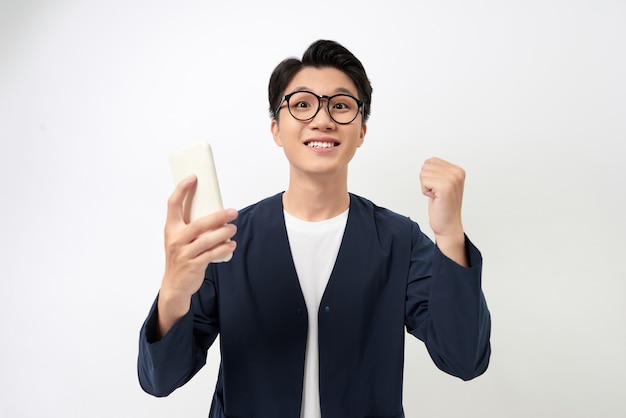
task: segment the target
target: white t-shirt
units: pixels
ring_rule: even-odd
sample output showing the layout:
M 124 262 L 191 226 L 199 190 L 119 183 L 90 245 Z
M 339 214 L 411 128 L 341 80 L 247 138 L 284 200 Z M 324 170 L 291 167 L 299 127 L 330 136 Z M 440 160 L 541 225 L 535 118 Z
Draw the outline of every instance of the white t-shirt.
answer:
M 316 222 L 304 221 L 284 212 L 287 232 L 294 263 L 306 304 L 308 315 L 308 329 L 303 390 L 303 399 L 301 413 L 301 418 L 321 418 L 319 391 L 318 321 L 318 312 L 321 299 L 327 285 L 336 260 L 348 218 L 348 210 L 338 216 L 327 220 Z

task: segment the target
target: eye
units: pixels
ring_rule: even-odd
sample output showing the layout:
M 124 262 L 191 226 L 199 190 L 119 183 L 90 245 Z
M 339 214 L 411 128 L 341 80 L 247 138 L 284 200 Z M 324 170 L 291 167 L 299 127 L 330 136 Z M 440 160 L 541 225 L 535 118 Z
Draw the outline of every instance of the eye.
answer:
M 356 109 L 358 105 L 354 98 L 344 95 L 343 95 L 333 97 L 330 104 L 332 109 L 338 111 L 350 111 Z
M 316 108 L 318 101 L 317 97 L 309 92 L 303 91 L 294 93 L 290 98 L 289 104 L 292 111 L 303 112 L 307 111 L 313 108 Z

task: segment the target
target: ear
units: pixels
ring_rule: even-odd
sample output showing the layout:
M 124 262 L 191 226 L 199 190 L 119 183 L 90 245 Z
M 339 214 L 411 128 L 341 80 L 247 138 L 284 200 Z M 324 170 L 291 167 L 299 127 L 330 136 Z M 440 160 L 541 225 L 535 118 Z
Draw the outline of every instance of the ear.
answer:
M 274 118 L 271 122 L 271 130 L 273 137 L 274 141 L 277 145 L 281 147 L 283 146 L 282 141 L 280 137 L 280 131 L 278 121 Z
M 367 130 L 367 124 L 363 123 L 361 128 L 360 139 L 358 145 L 358 147 L 361 147 L 362 143 L 363 145 L 364 140 Z

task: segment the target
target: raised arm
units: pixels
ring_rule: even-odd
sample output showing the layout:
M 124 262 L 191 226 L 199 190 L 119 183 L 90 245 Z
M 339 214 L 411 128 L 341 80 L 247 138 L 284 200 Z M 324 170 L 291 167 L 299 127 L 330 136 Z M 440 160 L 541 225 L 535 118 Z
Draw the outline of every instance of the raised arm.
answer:
M 464 170 L 441 159 L 431 158 L 425 162 L 420 176 L 423 193 L 429 197 L 429 209 L 430 225 L 434 233 L 437 246 L 433 251 L 430 275 L 423 275 L 419 267 L 427 238 L 420 239 L 420 232 L 414 233 L 414 265 L 407 292 L 407 325 L 409 332 L 424 341 L 431 357 L 437 366 L 444 371 L 465 380 L 471 379 L 485 372 L 490 358 L 490 335 L 491 325 L 490 314 L 482 290 L 482 255 L 464 234 L 461 218 L 461 211 L 465 174 Z

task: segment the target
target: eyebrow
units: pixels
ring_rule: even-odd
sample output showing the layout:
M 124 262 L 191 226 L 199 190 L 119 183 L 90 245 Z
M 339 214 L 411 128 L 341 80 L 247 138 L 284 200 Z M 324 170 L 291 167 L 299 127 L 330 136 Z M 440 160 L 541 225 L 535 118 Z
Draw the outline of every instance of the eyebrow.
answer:
M 342 94 L 342 93 L 351 95 L 352 96 L 356 97 L 356 94 L 347 88 L 339 87 L 334 90 L 333 94 Z M 305 86 L 301 86 L 293 89 L 292 92 L 304 91 L 313 92 L 312 89 L 309 88 Z M 316 94 L 318 93 L 313 93 Z

